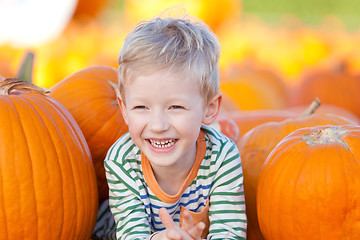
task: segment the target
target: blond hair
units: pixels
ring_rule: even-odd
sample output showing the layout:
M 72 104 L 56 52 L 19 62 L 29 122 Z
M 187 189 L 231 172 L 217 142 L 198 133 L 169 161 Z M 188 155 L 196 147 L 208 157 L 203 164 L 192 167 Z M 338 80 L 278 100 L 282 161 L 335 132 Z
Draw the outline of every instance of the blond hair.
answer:
M 126 82 L 141 74 L 148 74 L 154 71 L 163 70 L 167 70 L 184 74 L 187 79 L 194 79 L 199 82 L 201 90 L 206 102 L 210 100 L 219 91 L 219 71 L 218 62 L 220 51 L 220 45 L 216 36 L 204 23 L 198 22 L 193 22 L 185 18 L 169 18 L 154 18 L 148 21 L 140 22 L 130 34 L 126 37 L 118 58 L 119 72 L 118 76 L 120 93 L 123 98 L 124 96 L 123 86 Z

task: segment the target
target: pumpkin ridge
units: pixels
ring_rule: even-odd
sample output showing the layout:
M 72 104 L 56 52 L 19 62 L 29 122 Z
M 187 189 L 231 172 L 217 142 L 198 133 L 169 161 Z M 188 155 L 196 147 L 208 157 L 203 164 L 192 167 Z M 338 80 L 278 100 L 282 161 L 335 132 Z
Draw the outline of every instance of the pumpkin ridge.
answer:
M 70 165 L 69 167 L 71 172 L 71 176 L 74 182 L 77 184 L 78 180 L 76 177 L 74 173 L 75 168 L 74 161 L 70 160 Z M 71 204 L 75 205 L 73 207 L 77 209 L 79 208 L 78 204 L 77 204 L 83 196 L 79 197 L 79 195 L 78 191 L 75 190 L 74 197 L 75 197 L 75 201 Z M 66 150 L 66 152 L 68 152 L 72 150 L 71 145 L 70 147 L 68 141 L 64 141 L 64 146 Z M 79 211 L 74 211 L 75 215 L 75 216 L 72 217 L 75 219 L 81 219 L 78 213 L 79 213 Z M 78 225 L 80 221 L 76 221 L 74 232 L 77 232 L 79 228 L 80 229 Z M 67 158 L 68 156 L 71 160 L 72 159 L 71 156 L 70 157 L 67 153 Z M 56 109 L 58 110 L 57 107 Z M 82 235 L 81 233 L 80 235 Z
M 295 214 L 300 210 L 296 208 L 295 204 L 292 204 L 291 209 L 292 214 Z M 295 181 L 295 185 L 298 184 L 299 180 L 300 180 L 301 172 L 302 171 L 297 171 L 297 176 Z M 292 231 L 291 232 L 295 233 L 296 231 L 296 227 L 294 223 L 295 222 L 292 222 L 291 227 L 292 227 Z M 293 198 L 295 198 L 296 192 L 297 191 L 293 190 L 291 196 Z M 295 155 L 296 157 L 297 153 L 298 152 L 294 152 L 292 155 L 294 156 Z M 305 163 L 305 161 L 303 161 L 301 165 L 303 166 Z M 302 168 L 303 167 L 299 168 L 302 169 Z M 290 155 L 289 157 L 291 157 Z
M 6 207 L 4 205 L 4 199 L 3 194 L 0 194 L 0 218 L 6 219 Z M 4 233 L 6 239 L 8 239 L 8 235 L 7 232 L 8 226 L 7 221 L 2 221 L 2 229 L 1 231 Z M 4 179 L 3 178 L 4 175 L 2 171 L 2 169 L 4 168 L 0 167 L 0 191 L 3 192 L 4 192 L 4 188 L 2 182 L 3 184 Z M 4 215 L 5 215 L 5 217 L 1 216 Z M 1 167 L 1 163 L 0 165 Z
M 17 122 L 19 118 L 17 111 L 15 115 L 13 111 L 9 111 L 9 105 L 10 105 L 12 109 L 17 109 L 16 108 L 13 102 L 10 98 L 4 98 L 1 96 L 1 103 L 6 102 L 0 109 L 5 109 L 6 107 L 11 116 L 7 119 L 16 118 Z M 2 218 L 7 220 L 7 219 L 10 214 L 11 216 L 11 211 L 10 209 L 5 207 L 6 203 L 6 201 L 5 194 L 0 194 L 0 195 L 2 210 L 0 213 L 5 217 Z M 0 183 L 1 193 L 6 192 L 5 189 L 9 189 L 1 183 L 4 183 L 4 177 L 6 180 L 7 173 L 9 173 L 9 169 L 6 173 L 6 171 L 1 171 L 6 168 L 1 165 L 3 165 L 0 161 L 0 166 L 1 179 Z M 4 228 L 5 226 L 5 229 L 0 230 L 3 234 L 5 230 L 5 238 L 8 239 L 9 237 L 8 229 L 11 228 L 11 223 L 9 227 L 8 226 L 8 221 L 1 221 L 6 225 L 1 227 Z M 20 185 L 16 184 L 13 186 L 11 186 L 12 189 L 18 189 Z M 8 121 L 11 125 L 14 122 L 8 120 Z M 11 171 L 15 171 L 12 167 Z M 21 228 L 18 230 L 23 232 Z M 5 146 L 1 145 L 2 149 Z M 1 152 L 6 152 L 1 149 Z M 17 194 L 19 192 L 21 192 L 17 190 Z M 25 234 L 21 234 L 22 237 Z M 11 152 L 14 154 L 14 151 Z M 17 125 L 18 127 L 18 124 L 14 124 Z
M 0 99 L 6 101 L 5 106 L 6 107 L 11 106 L 11 108 L 16 110 L 16 107 L 16 106 L 13 100 L 9 98 L 4 98 Z M 10 120 L 12 120 L 16 117 L 16 121 L 15 125 L 18 126 L 21 124 L 16 124 L 17 123 L 20 121 L 18 112 L 16 111 L 16 114 L 12 114 L 10 118 Z M 12 214 L 11 209 L 7 208 L 4 208 L 4 215 L 6 220 L 7 220 L 8 216 Z M 20 191 L 19 188 L 20 188 L 18 184 L 12 184 L 11 188 L 14 189 L 16 189 L 16 195 L 19 195 Z M 2 196 L 2 203 L 5 204 L 6 204 L 7 200 L 5 196 L 5 194 L 1 194 Z M 1 176 L 3 179 L 4 175 L 6 180 L 7 173 L 2 173 L 1 171 Z M 21 230 L 21 236 L 24 237 L 23 229 L 19 229 L 19 233 Z M 2 192 L 6 192 L 5 188 L 4 187 Z M 13 121 L 10 121 L 10 124 L 13 124 Z M 10 111 L 8 112 L 12 113 L 15 111 Z M 11 169 L 11 171 L 14 171 L 14 169 Z M 1 181 L 2 184 L 5 181 Z M 6 223 L 8 222 L 6 221 L 2 221 Z M 19 215 L 18 211 L 17 214 L 18 215 Z M 11 229 L 11 225 L 10 223 L 10 227 Z M 8 234 L 6 237 L 8 238 Z M 1 170 L 3 167 L 0 168 Z M 4 229 L 7 230 L 8 228 Z M 6 109 L 9 110 L 9 108 Z
M 89 143 L 91 143 L 93 138 L 97 136 L 96 135 L 100 132 L 101 132 L 101 130 L 106 128 L 109 124 L 111 127 L 111 120 L 112 120 L 117 117 L 117 112 L 118 111 L 114 110 L 110 117 L 107 120 L 104 124 L 102 124 L 100 128 L 98 128 L 94 135 L 91 136 L 88 140 Z
M 39 198 L 36 193 L 37 193 L 36 182 L 35 184 L 36 179 L 34 176 L 34 171 L 35 169 L 33 160 L 32 162 L 31 160 L 29 166 L 30 164 L 31 169 L 29 169 L 30 173 L 31 173 L 32 185 L 31 187 L 34 189 L 34 197 L 33 195 L 34 201 L 34 209 L 32 209 L 36 214 L 36 216 L 38 216 L 39 210 L 38 202 Z M 30 146 L 29 136 L 30 138 L 32 137 L 28 135 L 32 133 L 27 134 L 24 127 L 23 123 L 21 119 L 24 119 L 21 117 L 19 117 L 20 122 L 21 122 L 20 126 L 22 127 L 24 134 L 24 138 L 27 144 L 25 145 Z M 38 234 L 39 228 L 41 228 L 41 224 L 38 220 L 42 221 L 37 217 L 36 218 L 36 226 L 34 229 L 34 235 L 36 239 L 39 237 Z M 36 110 L 38 109 L 34 108 L 34 105 L 29 102 L 28 99 L 24 98 L 23 104 L 25 103 L 29 105 L 30 106 L 32 111 Z M 32 154 L 29 148 L 27 148 L 29 158 L 32 158 Z M 17 112 L 21 111 L 18 107 Z M 33 116 L 33 114 L 29 114 L 29 116 Z M 28 196 L 27 195 L 26 200 L 28 200 Z M 22 100 L 21 98 L 18 99 Z
M 32 137 L 32 133 L 25 131 L 24 124 L 24 119 L 27 119 L 27 121 L 31 121 L 31 123 L 36 122 L 32 114 L 25 114 L 30 113 L 37 112 L 39 115 L 39 111 L 43 110 L 37 106 L 34 100 L 35 104 L 31 103 L 32 99 L 27 96 L 23 95 L 22 97 L 17 97 L 13 103 L 17 113 L 19 122 L 19 126 L 22 130 L 22 137 L 26 143 L 27 146 L 31 146 L 32 142 L 28 140 Z M 34 212 L 33 216 L 38 216 L 39 212 L 38 201 L 39 199 L 37 195 L 38 189 L 36 188 L 37 184 L 37 180 L 34 176 L 34 172 L 35 170 L 33 161 L 29 161 L 30 168 L 29 171 L 32 176 L 28 178 L 32 180 L 32 186 L 31 186 L 34 191 L 34 193 L 32 197 L 34 200 L 32 209 L 27 209 L 26 211 L 30 210 Z M 36 217 L 36 227 L 32 233 L 38 239 L 38 231 L 42 226 L 41 221 L 40 223 L 38 217 Z M 30 159 L 34 154 L 27 147 L 27 153 Z M 27 195 L 23 198 L 28 202 L 30 198 L 27 191 Z M 23 108 L 17 106 L 21 104 L 28 107 Z M 29 115 L 32 118 L 29 120 Z M 43 121 L 44 125 L 46 123 Z
M 72 195 L 73 193 L 75 197 L 75 201 L 72 203 L 70 203 L 74 205 L 72 207 L 77 209 L 78 208 L 78 204 L 77 204 L 79 200 L 77 192 L 75 188 L 72 191 Z M 76 180 L 74 174 L 74 168 L 73 161 L 70 161 L 70 165 L 66 167 L 69 167 L 67 168 L 71 169 L 71 175 L 72 181 L 76 182 Z M 54 105 L 55 108 L 63 118 L 68 119 L 58 108 L 58 106 Z M 68 146 L 67 141 L 64 141 L 64 147 L 66 150 L 67 153 L 71 147 Z M 74 219 L 71 220 L 73 221 L 78 218 L 78 211 L 74 211 L 75 215 L 76 216 L 70 216 Z M 74 232 L 77 232 L 78 227 L 77 223 L 75 226 Z M 63 180 L 64 179 L 69 177 L 68 175 L 67 177 L 62 175 Z M 72 129 L 74 129 L 73 128 L 72 124 L 70 124 Z M 77 133 L 75 133 L 77 137 L 79 137 Z M 67 154 L 68 158 L 72 158 L 68 155 Z M 62 170 L 64 167 L 65 166 L 62 166 Z M 67 186 L 64 186 L 64 190 L 65 188 Z M 65 191 L 64 191 L 65 193 L 67 192 Z M 92 200 L 92 198 L 89 199 Z M 77 220 L 76 223 L 78 222 Z M 81 233 L 80 235 L 82 235 Z
M 25 98 L 17 97 L 16 101 L 12 101 L 16 110 L 18 114 L 19 126 L 21 128 L 22 132 L 22 136 L 26 144 L 26 146 L 30 146 L 29 136 L 32 133 L 28 133 L 25 131 L 24 124 L 24 119 L 26 119 L 22 114 L 23 109 L 17 106 L 21 105 L 19 104 L 25 105 L 25 104 L 30 107 L 30 109 L 26 108 L 25 108 L 27 113 L 34 110 L 35 109 L 31 103 Z M 31 188 L 34 189 L 34 194 L 30 198 L 35 200 L 33 204 L 34 208 L 30 210 L 37 214 L 33 214 L 37 216 L 38 210 L 38 206 L 37 202 L 35 182 L 34 175 L 34 166 L 32 161 L 29 161 L 29 168 L 30 166 L 29 172 L 31 176 L 28 178 L 32 180 Z M 38 236 L 37 233 L 39 226 L 39 220 L 36 216 L 36 224 L 35 224 L 37 227 L 33 233 L 37 239 Z M 26 148 L 26 154 L 30 157 L 32 156 L 31 152 L 29 148 Z M 28 194 L 23 198 L 29 201 L 30 197 Z M 31 114 L 27 114 L 24 116 L 28 115 L 27 118 L 34 116 Z M 22 195 L 20 189 L 19 188 L 20 199 Z M 30 121 L 33 122 L 33 120 Z
M 81 220 L 88 214 L 83 211 L 81 211 L 82 215 L 78 215 L 79 211 L 75 211 L 73 212 L 77 215 L 76 216 L 72 216 L 73 220 L 78 219 L 74 232 L 79 232 L 80 230 L 80 236 L 82 236 L 84 231 L 87 229 L 85 228 L 80 228 L 78 225 L 82 222 Z M 51 111 L 52 110 L 56 110 L 58 114 L 60 114 L 64 119 L 69 120 L 69 116 L 60 110 L 57 105 L 53 101 L 49 101 L 52 99 L 46 98 L 48 104 L 52 105 Z M 73 182 L 77 183 L 78 179 L 74 173 L 76 169 L 81 169 L 81 166 L 76 166 L 77 162 L 75 161 L 70 161 L 71 177 Z M 76 193 L 74 195 L 76 200 L 70 204 L 76 205 L 74 207 L 74 208 L 79 209 L 80 205 L 76 204 L 82 199 L 84 199 L 84 196 L 82 196 L 82 192 L 76 191 L 76 188 L 72 191 Z M 64 146 L 66 150 L 65 152 L 71 152 L 72 150 L 71 144 L 70 146 L 71 141 L 64 140 Z M 71 121 L 68 121 L 68 123 L 71 127 L 72 130 L 74 130 L 74 126 L 71 123 Z M 92 197 L 88 199 L 90 202 L 94 202 L 95 198 L 93 199 Z M 74 131 L 74 135 L 75 133 L 78 138 L 83 138 L 83 137 L 79 135 Z M 82 143 L 78 143 L 81 144 L 84 148 L 82 149 L 87 149 L 87 146 L 82 145 Z M 87 175 L 86 179 L 90 180 L 90 175 Z M 84 171 L 78 171 L 76 172 L 83 173 Z M 89 162 L 85 165 L 89 167 Z M 87 184 L 91 183 L 91 181 L 87 181 Z M 88 170 L 84 172 L 88 174 Z M 55 123 L 56 127 L 57 126 L 59 125 Z M 92 184 L 94 188 L 96 186 Z M 67 156 L 71 159 L 69 155 Z M 82 132 L 78 132 L 79 134 Z M 58 130 L 61 131 L 61 129 Z M 62 177 L 65 178 L 65 176 Z
M 47 105 L 43 106 L 38 106 L 36 100 L 31 97 L 26 98 L 30 102 L 34 103 L 32 104 L 33 108 L 37 110 L 37 111 L 42 117 L 46 117 L 49 121 L 43 121 L 44 125 L 47 130 L 48 135 L 51 140 L 51 145 L 54 146 L 54 150 L 57 151 L 58 154 L 56 155 L 57 159 L 52 162 L 56 163 L 60 170 L 59 172 L 60 172 L 59 176 L 62 178 L 57 181 L 60 181 L 64 183 L 68 182 L 63 180 L 69 179 L 69 175 L 66 176 L 62 173 L 67 172 L 66 167 L 59 162 L 61 162 L 59 158 L 59 153 L 57 149 L 55 147 L 56 143 L 53 141 L 54 139 L 51 133 L 50 129 L 56 126 L 58 132 L 62 131 L 58 128 L 60 127 L 56 122 L 56 120 L 52 117 L 51 110 L 49 106 L 55 107 L 57 111 L 57 113 L 63 116 L 63 114 L 62 113 L 52 101 L 47 101 L 49 100 L 47 97 L 45 101 Z M 64 184 L 61 190 L 61 197 L 60 199 L 62 203 L 62 209 L 65 209 L 65 203 L 63 200 L 65 195 L 67 197 L 65 189 L 66 188 L 70 191 L 70 186 L 66 186 Z M 63 238 L 63 228 L 62 227 L 59 233 L 60 235 L 60 239 Z M 60 211 L 62 212 L 62 218 L 65 219 L 64 211 Z M 71 181 L 75 181 L 74 177 L 72 176 L 75 174 L 71 174 L 72 178 Z M 71 192 L 75 192 L 76 191 L 74 187 L 73 186 Z M 76 217 L 71 216 L 73 222 L 75 218 Z M 67 152 L 70 149 L 66 148 Z M 49 149 L 44 149 L 45 152 Z M 57 189 L 58 194 L 60 189 Z M 68 143 L 65 140 L 64 143 Z M 75 231 L 73 232 L 76 232 L 76 228 Z
M 294 174 L 290 161 L 288 161 L 283 167 L 281 171 L 278 173 L 279 175 L 280 176 L 285 174 L 292 175 Z M 284 189 L 287 187 L 288 183 L 289 182 L 283 181 L 279 176 L 278 179 L 275 181 L 283 184 L 281 185 L 280 186 L 277 182 L 276 185 L 280 187 L 279 188 L 281 192 L 284 192 Z M 296 172 L 297 176 L 295 177 L 294 178 L 294 184 L 297 184 L 301 175 L 300 172 Z M 278 215 L 278 219 L 277 222 L 283 222 L 282 215 Z M 290 211 L 298 212 L 298 209 L 295 209 L 293 205 L 291 208 L 292 210 Z M 290 144 L 289 142 L 289 146 L 295 146 L 295 144 L 293 140 Z M 277 204 L 278 208 L 281 209 L 282 207 L 282 205 L 281 204 Z M 285 146 L 278 152 L 285 151 Z M 299 163 L 300 165 L 304 165 L 305 163 L 304 161 Z M 295 190 L 294 192 L 293 190 L 292 195 L 296 194 Z M 297 152 L 294 148 L 294 156 L 296 152 L 297 154 Z M 272 195 L 275 193 L 274 191 Z M 290 154 L 289 159 L 291 156 Z M 294 226 L 291 227 L 295 228 Z M 277 160 L 275 159 L 274 159 L 275 161 Z M 291 238 L 290 235 L 289 238 Z

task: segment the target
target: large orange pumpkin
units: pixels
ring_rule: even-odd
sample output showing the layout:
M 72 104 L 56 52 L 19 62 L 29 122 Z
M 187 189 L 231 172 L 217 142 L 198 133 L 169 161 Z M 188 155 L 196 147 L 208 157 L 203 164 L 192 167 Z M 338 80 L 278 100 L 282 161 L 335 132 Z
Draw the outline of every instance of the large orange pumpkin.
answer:
M 50 96 L 62 103 L 72 114 L 79 125 L 85 137 L 91 152 L 95 168 L 97 179 L 99 195 L 99 203 L 108 198 L 108 189 L 103 162 L 108 150 L 115 141 L 129 129 L 124 122 L 117 100 L 117 69 L 109 66 L 91 66 L 74 73 L 50 88 L 51 91 Z
M 304 240 L 319 240 L 360 239 L 360 143 L 360 126 L 325 126 L 299 129 L 286 137 L 274 148 L 266 160 L 260 176 L 258 185 L 257 204 L 259 223 L 261 231 L 267 240 Z
M 60 239 L 90 239 L 96 222 L 98 208 L 96 178 L 90 152 L 84 137 L 72 115 L 58 102 L 52 98 L 45 95 L 43 90 L 31 84 L 15 79 L 6 79 L 0 82 L 0 167 L 1 171 L 0 186 L 0 224 L 1 228 L 0 239 L 35 239 L 39 240 Z
M 332 114 L 315 113 L 296 118 L 289 118 L 279 122 L 270 122 L 264 123 L 255 127 L 242 136 L 237 145 L 241 155 L 244 179 L 244 186 L 248 223 L 251 227 L 248 232 L 248 239 L 252 239 L 249 236 L 254 235 L 261 236 L 258 223 L 256 207 L 256 191 L 261 170 L 261 168 L 267 156 L 280 140 L 295 130 L 300 128 L 331 124 L 336 125 L 351 124 L 356 125 L 356 123 L 341 116 Z M 252 233 L 251 231 L 255 231 L 257 233 Z M 257 240 L 262 238 L 253 238 Z

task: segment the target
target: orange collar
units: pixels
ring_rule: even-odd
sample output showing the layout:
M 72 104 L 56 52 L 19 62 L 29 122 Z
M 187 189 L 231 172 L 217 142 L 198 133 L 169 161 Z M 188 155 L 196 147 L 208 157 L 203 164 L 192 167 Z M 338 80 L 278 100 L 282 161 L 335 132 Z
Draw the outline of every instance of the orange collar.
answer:
M 197 175 L 199 169 L 206 152 L 205 133 L 201 130 L 198 138 L 196 144 L 196 154 L 194 163 L 185 181 L 182 185 L 178 193 L 174 195 L 170 195 L 164 192 L 158 184 L 152 169 L 150 162 L 146 156 L 141 152 L 141 163 L 144 176 L 146 182 L 153 193 L 162 201 L 168 203 L 173 203 L 177 201 L 185 190 L 193 181 Z

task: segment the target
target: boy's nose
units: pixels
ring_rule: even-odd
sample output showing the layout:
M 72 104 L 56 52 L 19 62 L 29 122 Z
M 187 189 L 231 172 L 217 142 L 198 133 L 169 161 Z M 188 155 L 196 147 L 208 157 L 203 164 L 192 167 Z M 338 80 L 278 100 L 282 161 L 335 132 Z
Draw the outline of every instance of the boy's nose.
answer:
M 159 113 L 155 113 L 151 115 L 151 118 L 149 122 L 149 129 L 154 132 L 160 132 L 168 130 L 169 126 L 168 120 L 165 114 Z

